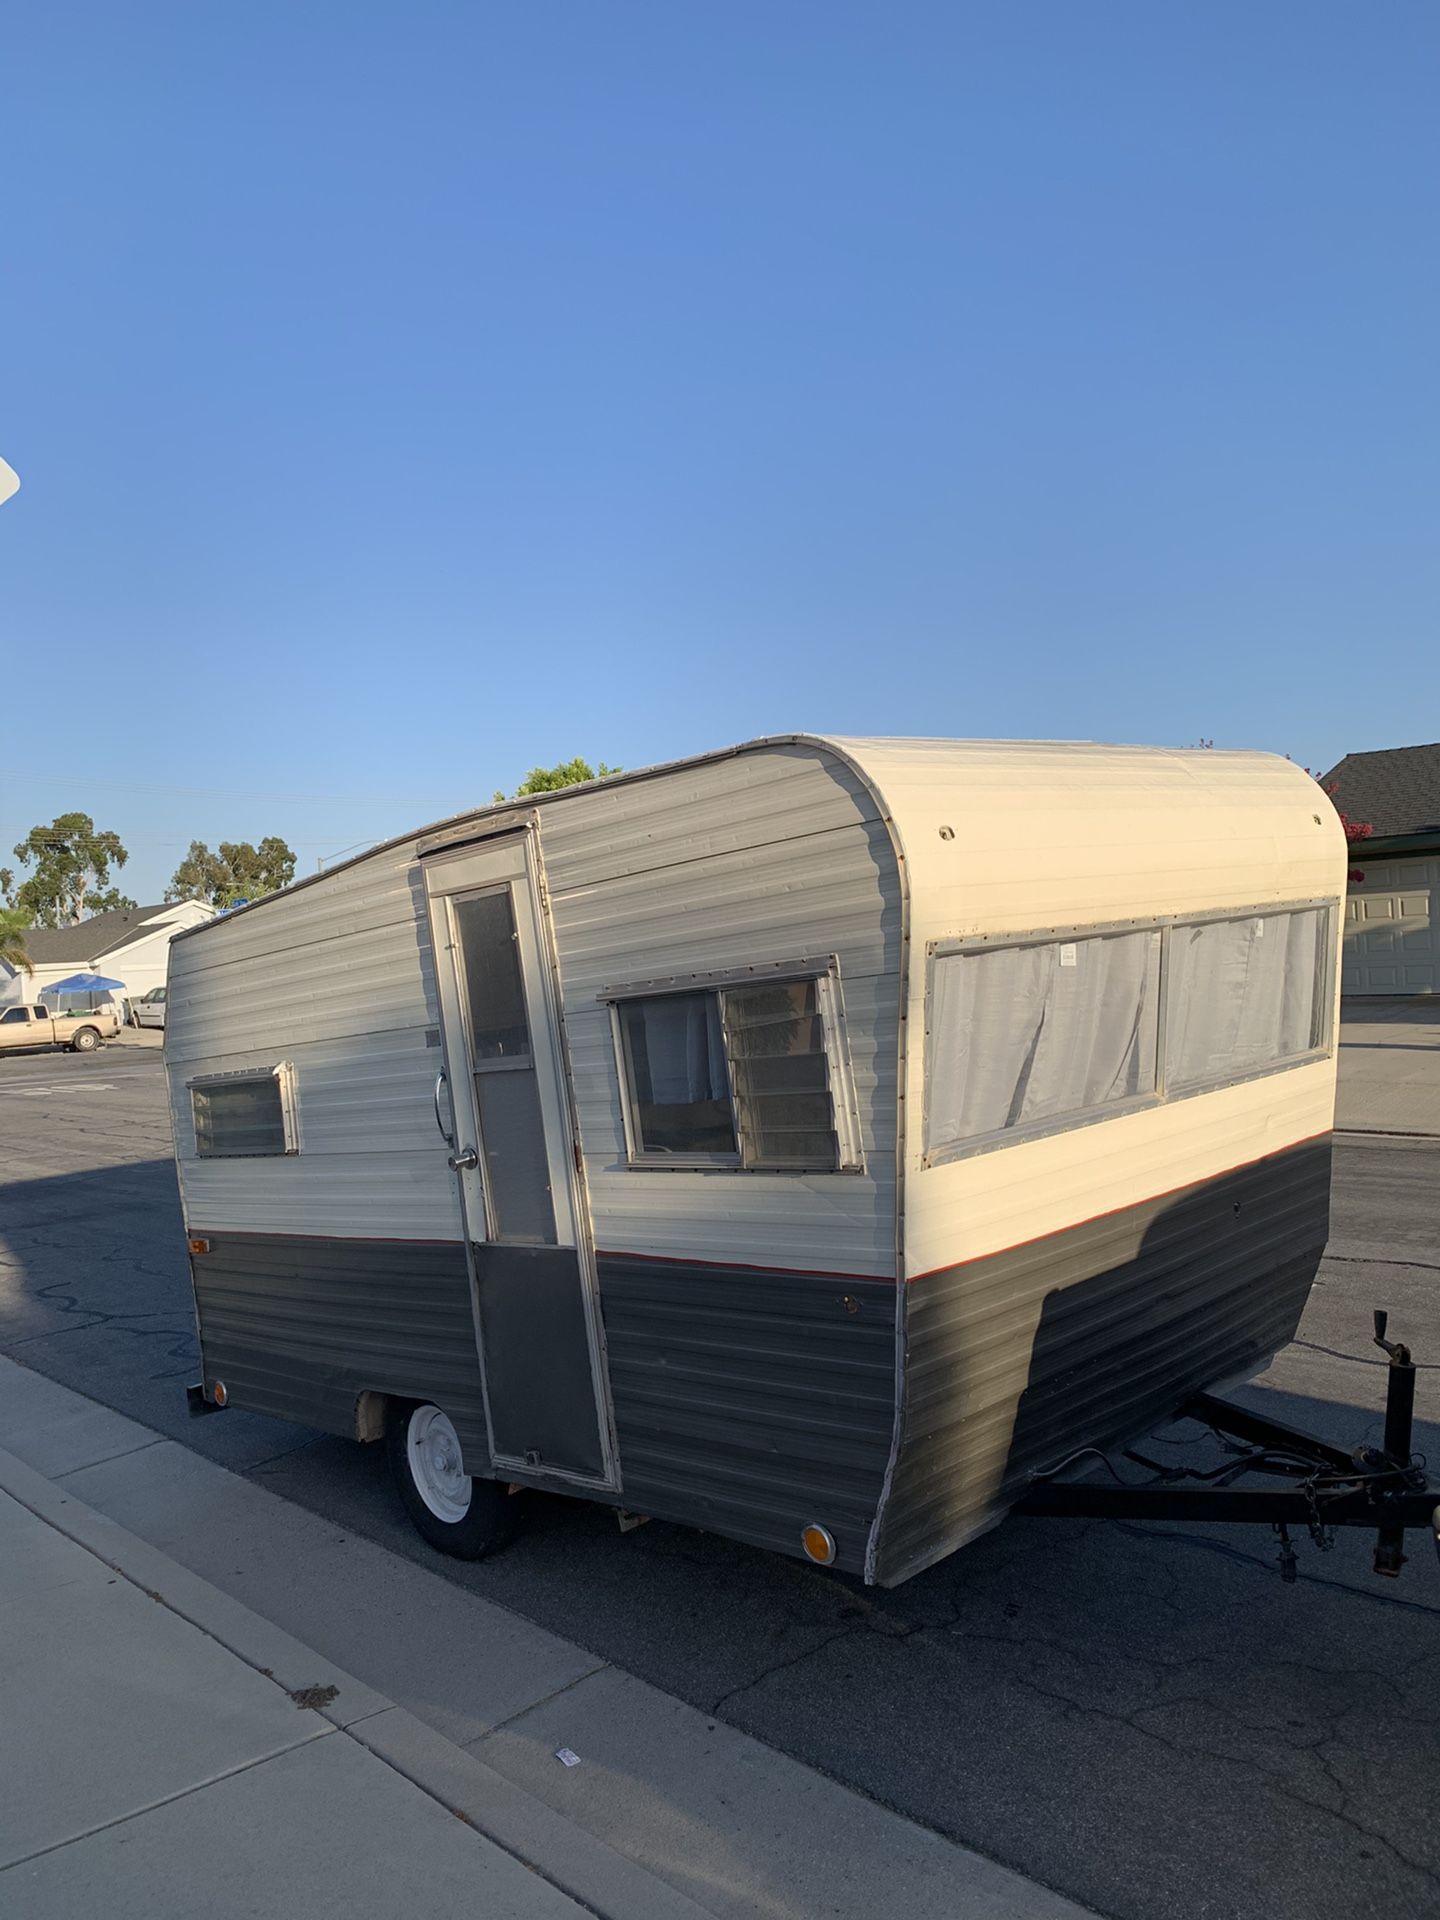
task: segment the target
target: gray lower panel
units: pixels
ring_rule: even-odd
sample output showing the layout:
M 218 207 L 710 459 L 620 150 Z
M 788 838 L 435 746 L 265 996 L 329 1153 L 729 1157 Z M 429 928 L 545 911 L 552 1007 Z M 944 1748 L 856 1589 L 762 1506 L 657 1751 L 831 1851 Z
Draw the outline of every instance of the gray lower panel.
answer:
M 993 1523 L 1031 1473 L 1083 1445 L 1118 1445 L 1147 1431 L 1197 1391 L 1256 1370 L 1295 1333 L 1328 1236 L 1330 1142 L 1294 1148 L 1170 1195 L 991 1256 L 925 1276 L 907 1288 L 903 1441 L 879 1534 L 874 1577 L 888 1586 L 908 1577 Z
M 366 1390 L 435 1402 L 454 1420 L 469 1471 L 487 1473 L 489 1457 L 465 1247 L 461 1244 L 370 1241 L 209 1232 L 210 1252 L 191 1256 L 206 1382 L 224 1381 L 230 1404 L 339 1434 L 354 1435 L 356 1396 Z
M 859 1572 L 884 1475 L 894 1423 L 895 1287 L 889 1280 L 734 1269 L 600 1254 L 598 1264 L 625 1506 L 797 1556 L 801 1530 L 812 1520 L 828 1527 L 837 1540 L 837 1565 Z
M 497 1456 L 526 1461 L 532 1468 L 560 1468 L 601 1478 L 604 1464 L 578 1253 L 572 1248 L 491 1244 L 476 1244 L 474 1251 L 486 1376 L 489 1385 L 491 1422 Z

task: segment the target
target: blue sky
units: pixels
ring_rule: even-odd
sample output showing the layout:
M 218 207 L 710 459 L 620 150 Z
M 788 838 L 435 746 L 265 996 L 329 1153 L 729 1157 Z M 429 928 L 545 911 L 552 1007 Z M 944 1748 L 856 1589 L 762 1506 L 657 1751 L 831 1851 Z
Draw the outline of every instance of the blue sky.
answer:
M 488 797 L 535 763 L 581 754 L 634 766 L 772 731 L 816 730 L 1256 744 L 1326 766 L 1347 750 L 1440 738 L 1440 244 L 1440 12 L 1431 1 L 1043 0 L 462 3 L 79 1 L 0 14 L 0 447 L 24 483 L 0 515 L 0 654 L 30 691 L 4 719 L 0 860 L 34 821 L 80 806 L 128 842 L 127 890 L 156 899 L 189 840 L 283 835 L 314 859 Z

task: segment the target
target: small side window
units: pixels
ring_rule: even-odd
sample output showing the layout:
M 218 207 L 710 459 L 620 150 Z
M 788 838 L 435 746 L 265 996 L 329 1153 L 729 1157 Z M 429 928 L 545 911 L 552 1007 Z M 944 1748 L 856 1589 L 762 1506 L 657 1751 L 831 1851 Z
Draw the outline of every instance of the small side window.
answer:
M 861 1166 L 858 1133 L 843 1046 L 837 982 L 834 973 L 718 984 L 654 994 L 616 997 L 614 1012 L 632 1165 L 707 1164 L 757 1171 L 832 1172 Z
M 294 1118 L 293 1075 L 289 1062 L 274 1067 L 199 1078 L 189 1083 L 198 1157 L 249 1157 L 289 1155 L 298 1152 L 298 1136 Z

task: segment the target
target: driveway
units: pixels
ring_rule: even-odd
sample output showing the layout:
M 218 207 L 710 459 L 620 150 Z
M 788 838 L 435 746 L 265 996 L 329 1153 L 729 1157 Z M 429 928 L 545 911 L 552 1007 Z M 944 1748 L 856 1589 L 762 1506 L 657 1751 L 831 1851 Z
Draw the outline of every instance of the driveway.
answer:
M 1351 1131 L 1384 1134 L 1416 1134 L 1440 1138 L 1440 997 L 1417 999 L 1376 998 L 1347 1000 L 1342 1007 L 1341 1043 L 1337 1124 Z

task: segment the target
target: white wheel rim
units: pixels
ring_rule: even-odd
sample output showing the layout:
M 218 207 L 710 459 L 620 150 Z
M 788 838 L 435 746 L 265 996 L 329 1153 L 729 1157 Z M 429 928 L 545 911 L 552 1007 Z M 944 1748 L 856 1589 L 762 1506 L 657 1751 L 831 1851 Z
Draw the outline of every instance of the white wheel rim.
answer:
M 458 1437 L 450 1419 L 435 1406 L 417 1407 L 410 1420 L 407 1435 L 407 1459 L 412 1479 L 424 1503 L 437 1518 L 451 1525 L 464 1519 L 469 1511 L 472 1493 L 471 1480 L 464 1470 Z

